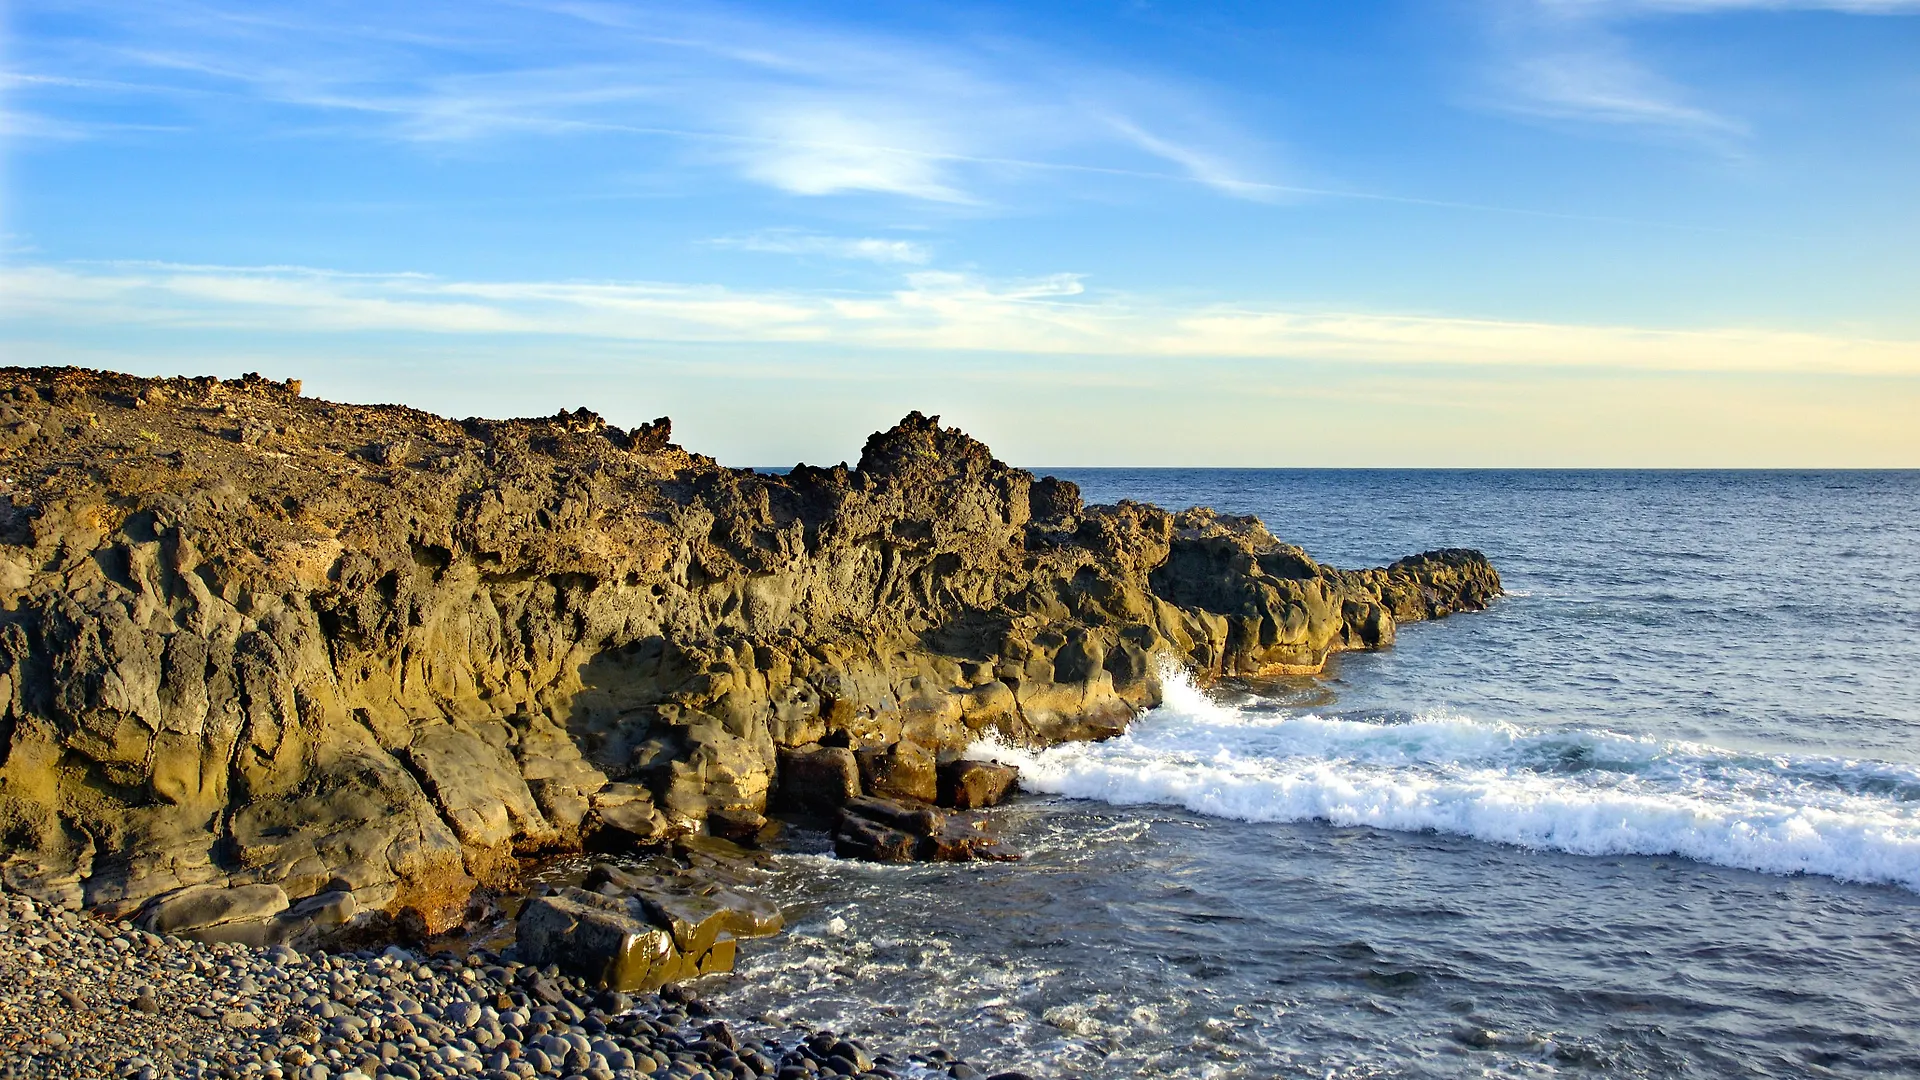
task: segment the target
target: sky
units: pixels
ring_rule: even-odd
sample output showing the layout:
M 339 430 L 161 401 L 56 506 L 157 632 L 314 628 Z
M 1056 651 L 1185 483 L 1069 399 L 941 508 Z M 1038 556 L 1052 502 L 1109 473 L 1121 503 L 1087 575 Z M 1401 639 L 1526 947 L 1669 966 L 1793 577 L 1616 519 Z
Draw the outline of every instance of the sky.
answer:
M 400 402 L 455 416 L 539 415 L 584 405 L 625 426 L 670 414 L 678 442 L 737 466 L 839 462 L 911 408 L 942 415 L 1022 466 L 1920 467 L 1920 0 L 1395 0 L 1239 3 L 1143 0 L 827 4 L 596 0 L 10 1 L 0 18 L 0 356 L 12 364 L 72 364 L 158 375 L 264 373 L 335 401 Z

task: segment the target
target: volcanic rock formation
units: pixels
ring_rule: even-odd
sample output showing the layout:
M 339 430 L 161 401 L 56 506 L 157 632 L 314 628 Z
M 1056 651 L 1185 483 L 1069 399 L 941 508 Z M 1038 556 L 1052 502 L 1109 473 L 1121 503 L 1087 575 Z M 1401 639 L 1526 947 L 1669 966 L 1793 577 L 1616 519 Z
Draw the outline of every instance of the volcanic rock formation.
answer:
M 768 475 L 724 467 L 670 444 L 667 420 L 623 431 L 584 409 L 544 419 L 454 421 L 399 407 L 341 405 L 301 398 L 297 381 L 138 378 L 76 369 L 5 369 L 0 371 L 0 867 L 8 887 L 74 906 L 246 938 L 388 922 L 422 933 L 456 925 L 477 885 L 509 886 L 521 856 L 701 831 L 714 813 L 732 824 L 783 804 L 783 771 L 792 766 L 797 802 L 842 785 L 823 812 L 863 794 L 918 796 L 982 734 L 1029 745 L 1107 736 L 1158 700 L 1162 657 L 1210 678 L 1317 670 L 1332 652 L 1389 643 L 1397 623 L 1483 607 L 1500 589 L 1494 569 L 1474 551 L 1432 551 L 1377 570 L 1334 571 L 1274 538 L 1257 520 L 1134 504 L 1083 507 L 1075 485 L 1004 466 L 978 442 L 917 413 L 868 440 L 859 464 Z

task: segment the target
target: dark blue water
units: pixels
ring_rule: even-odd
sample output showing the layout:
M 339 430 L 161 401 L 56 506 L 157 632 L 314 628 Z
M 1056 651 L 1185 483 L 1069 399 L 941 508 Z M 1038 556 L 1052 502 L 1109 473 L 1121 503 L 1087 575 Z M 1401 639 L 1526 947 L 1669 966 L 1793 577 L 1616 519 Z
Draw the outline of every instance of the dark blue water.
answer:
M 1323 679 L 1204 694 L 1171 677 L 1167 702 L 1120 740 L 1017 757 L 1036 793 L 1000 813 L 1000 826 L 1030 857 L 1013 866 L 880 868 L 791 855 L 778 887 L 791 905 L 792 933 L 746 958 L 745 976 L 715 990 L 730 1012 L 869 1031 L 907 1046 L 937 1042 L 989 1062 L 1072 1076 L 1920 1076 L 1920 558 L 1920 473 L 1748 473 L 1100 470 L 1068 472 L 1094 503 L 1124 498 L 1260 515 L 1278 535 L 1339 566 L 1373 565 L 1434 546 L 1478 546 L 1494 559 L 1511 594 L 1488 612 L 1404 628 L 1395 649 L 1345 657 Z

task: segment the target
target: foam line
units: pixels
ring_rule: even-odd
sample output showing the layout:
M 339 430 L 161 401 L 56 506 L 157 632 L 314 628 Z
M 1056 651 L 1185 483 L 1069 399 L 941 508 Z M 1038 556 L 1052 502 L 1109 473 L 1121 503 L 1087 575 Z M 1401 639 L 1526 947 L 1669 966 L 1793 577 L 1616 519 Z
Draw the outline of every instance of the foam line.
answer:
M 1775 873 L 1812 873 L 1856 882 L 1893 883 L 1920 892 L 1920 768 L 1895 763 L 1803 755 L 1756 755 L 1695 743 L 1655 740 L 1596 730 L 1543 730 L 1453 716 L 1419 716 L 1407 722 L 1353 720 L 1228 706 L 1211 700 L 1181 671 L 1164 676 L 1164 703 L 1118 739 L 1031 752 L 983 743 L 973 752 L 1019 766 L 1027 789 L 1118 804 L 1168 804 L 1211 816 L 1256 822 L 1317 820 L 1411 831 L 1431 830 L 1503 843 L 1589 855 L 1677 855 L 1717 865 Z

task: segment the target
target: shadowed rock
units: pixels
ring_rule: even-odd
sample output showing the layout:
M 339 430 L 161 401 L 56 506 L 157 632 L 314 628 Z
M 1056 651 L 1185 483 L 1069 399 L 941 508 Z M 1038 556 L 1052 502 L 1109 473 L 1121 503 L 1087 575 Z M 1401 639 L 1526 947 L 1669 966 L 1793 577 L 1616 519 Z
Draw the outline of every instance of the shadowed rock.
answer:
M 846 803 L 834 829 L 835 854 L 842 858 L 881 862 L 961 862 L 981 860 L 1010 861 L 1019 857 L 987 832 L 985 818 L 949 813 L 922 803 L 865 796 Z
M 844 747 L 809 746 L 779 752 L 779 804 L 783 809 L 814 813 L 833 813 L 850 800 L 861 796 L 863 788 L 861 773 L 855 753 Z

